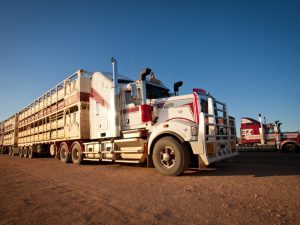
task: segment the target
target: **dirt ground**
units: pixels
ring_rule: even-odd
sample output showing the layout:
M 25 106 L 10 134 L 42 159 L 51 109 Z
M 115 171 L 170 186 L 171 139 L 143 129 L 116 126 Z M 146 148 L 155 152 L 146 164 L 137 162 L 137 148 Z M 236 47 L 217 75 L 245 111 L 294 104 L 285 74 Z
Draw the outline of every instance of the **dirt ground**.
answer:
M 232 160 L 220 163 L 199 172 L 194 169 L 189 169 L 183 176 L 175 177 L 169 177 L 158 174 L 154 168 L 119 164 L 108 164 L 90 163 L 80 166 L 69 164 L 63 164 L 56 159 L 46 158 L 29 159 L 16 156 L 0 155 L 0 224 L 124 224 L 250 224 L 300 224 L 300 154 L 288 154 L 272 152 L 262 152 L 258 153 L 242 153 Z

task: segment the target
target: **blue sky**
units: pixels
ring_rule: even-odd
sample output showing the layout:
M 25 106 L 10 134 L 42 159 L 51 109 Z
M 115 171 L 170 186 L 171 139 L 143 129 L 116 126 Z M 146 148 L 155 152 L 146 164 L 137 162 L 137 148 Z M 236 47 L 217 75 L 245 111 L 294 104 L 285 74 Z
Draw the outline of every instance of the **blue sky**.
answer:
M 148 65 L 169 88 L 176 81 L 181 80 L 185 83 L 181 90 L 181 94 L 190 93 L 193 87 L 204 88 L 219 100 L 227 103 L 227 107 L 231 114 L 236 117 L 238 129 L 241 116 L 257 118 L 258 113 L 265 115 L 268 121 L 280 120 L 283 124 L 283 130 L 291 131 L 300 129 L 300 87 L 300 1 L 280 0 L 241 0 L 237 1 L 213 0 L 152 1 L 138 0 L 121 1 L 115 0 L 84 1 L 32 0 L 23 1 L 9 0 L 0 0 L 0 121 L 21 109 L 69 75 L 81 68 L 91 71 L 111 71 L 110 59 L 112 55 L 118 60 L 120 73 L 137 78 L 140 70 Z

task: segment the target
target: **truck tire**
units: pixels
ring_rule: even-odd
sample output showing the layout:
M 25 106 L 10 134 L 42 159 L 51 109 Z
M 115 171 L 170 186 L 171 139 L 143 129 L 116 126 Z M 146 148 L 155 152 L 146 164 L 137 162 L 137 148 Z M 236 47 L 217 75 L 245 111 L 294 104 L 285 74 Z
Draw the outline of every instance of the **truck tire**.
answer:
M 291 143 L 288 143 L 284 145 L 283 148 L 283 152 L 289 153 L 294 152 L 298 151 L 297 150 L 297 146 L 296 145 Z
M 60 147 L 60 158 L 61 162 L 66 163 L 67 163 L 71 162 L 71 158 L 68 145 L 65 143 L 63 143 Z
M 171 137 L 164 137 L 157 141 L 154 147 L 152 157 L 154 166 L 158 172 L 164 175 L 172 176 L 176 176 L 181 174 L 188 168 L 190 160 L 190 157 L 189 152 L 182 143 Z
M 26 158 L 28 155 L 27 147 L 23 147 L 22 150 L 23 157 Z
M 77 164 L 78 165 L 82 164 L 83 159 L 82 154 L 81 147 L 79 143 L 77 142 L 73 144 L 72 147 L 71 152 L 72 160 L 73 164 Z
M 28 148 L 28 157 L 30 158 L 34 158 L 35 156 L 35 152 L 34 154 L 33 147 L 31 146 L 29 147 Z
M 13 152 L 11 148 L 9 146 L 9 155 L 12 156 L 13 156 Z
M 50 151 L 50 156 L 52 157 L 56 157 L 57 153 L 57 148 L 55 144 L 51 144 L 50 147 L 49 151 L 50 149 L 49 153 Z

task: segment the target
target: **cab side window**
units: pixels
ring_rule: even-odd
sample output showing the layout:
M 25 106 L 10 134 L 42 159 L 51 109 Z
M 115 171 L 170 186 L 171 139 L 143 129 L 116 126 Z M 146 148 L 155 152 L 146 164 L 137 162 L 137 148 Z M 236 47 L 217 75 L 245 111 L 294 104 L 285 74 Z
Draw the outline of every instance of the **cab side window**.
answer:
M 125 91 L 125 104 L 127 105 L 133 103 L 135 105 L 141 105 L 141 92 L 140 88 L 138 88 L 136 94 L 136 96 L 131 96 L 131 93 L 127 91 L 126 93 Z
M 131 93 L 130 92 L 126 92 L 125 90 L 125 104 L 127 105 L 134 102 L 131 100 L 134 98 L 131 97 Z

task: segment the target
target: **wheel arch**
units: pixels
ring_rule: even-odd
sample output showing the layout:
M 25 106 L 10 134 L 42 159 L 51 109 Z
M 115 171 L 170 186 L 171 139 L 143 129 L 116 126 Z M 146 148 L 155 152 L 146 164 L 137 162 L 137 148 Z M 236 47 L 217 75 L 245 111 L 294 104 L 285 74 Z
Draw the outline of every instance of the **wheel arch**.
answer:
M 296 150 L 297 148 L 299 151 L 300 146 L 299 148 L 299 143 L 293 140 L 287 140 L 283 142 L 280 144 L 280 150 L 283 150 L 284 148 L 287 144 L 291 144 L 296 146 Z
M 155 144 L 160 138 L 168 136 L 172 137 L 177 140 L 181 143 L 183 143 L 188 146 L 188 143 L 191 138 L 191 127 L 195 124 L 188 121 L 174 120 L 159 124 L 158 126 L 154 128 L 149 137 L 148 146 L 148 155 L 151 155 Z
M 164 132 L 162 133 L 161 133 L 155 137 L 151 140 L 150 141 L 148 151 L 148 155 L 152 155 L 153 151 L 155 145 L 158 140 L 164 137 L 171 137 L 175 139 L 181 143 L 184 143 L 184 139 L 181 136 L 174 132 Z

